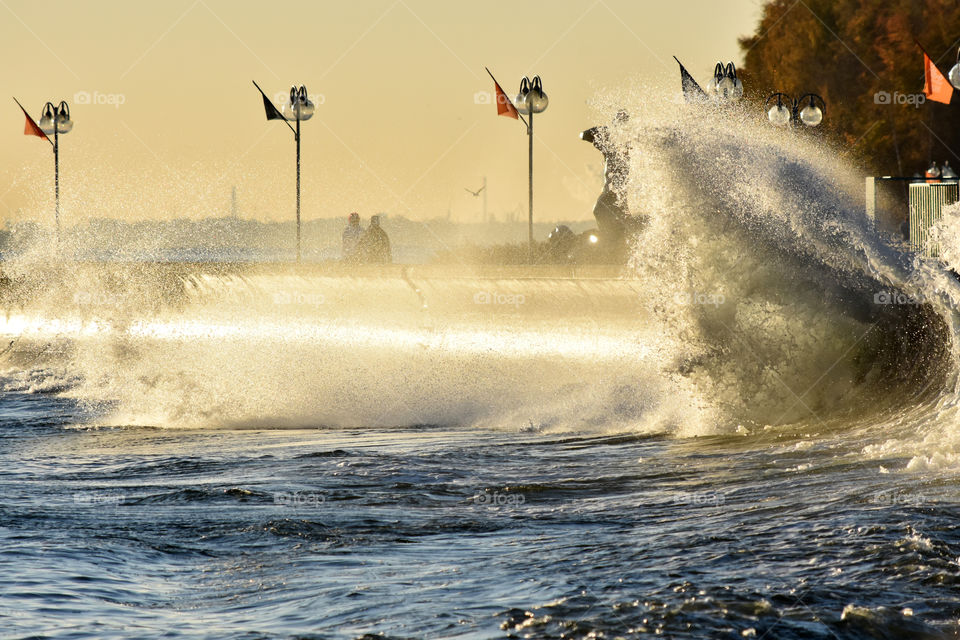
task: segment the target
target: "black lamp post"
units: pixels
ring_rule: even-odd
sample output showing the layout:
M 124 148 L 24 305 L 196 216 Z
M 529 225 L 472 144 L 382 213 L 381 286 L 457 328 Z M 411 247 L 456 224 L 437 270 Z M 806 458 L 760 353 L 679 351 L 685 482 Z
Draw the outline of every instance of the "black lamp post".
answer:
M 308 98 L 306 87 L 302 85 L 300 87 L 292 86 L 290 90 L 290 99 L 283 107 L 283 114 L 286 119 L 296 121 L 295 135 L 296 145 L 296 259 L 299 264 L 301 259 L 301 145 L 300 122 L 308 120 L 314 115 L 315 105 Z
M 47 135 L 52 133 L 54 137 L 53 146 L 55 166 L 55 217 L 57 243 L 59 247 L 61 233 L 60 228 L 60 199 L 59 176 L 59 135 L 69 133 L 73 127 L 73 122 L 70 117 L 69 105 L 62 100 L 56 108 L 51 102 L 47 102 L 43 108 L 41 117 L 38 123 L 39 128 Z
M 255 81 L 253 83 L 261 93 L 266 114 L 267 120 L 282 120 L 295 135 L 296 149 L 296 262 L 301 262 L 301 145 L 300 122 L 308 120 L 314 115 L 315 105 L 309 99 L 305 86 L 292 86 L 289 95 L 289 101 L 282 106 L 282 114 Z M 290 125 L 290 119 L 297 123 L 295 128 Z
M 542 82 L 539 76 L 535 76 L 532 81 L 525 76 L 521 81 L 520 89 L 515 104 L 518 112 L 530 116 L 526 126 L 529 140 L 529 174 L 528 193 L 529 197 L 528 212 L 528 259 L 532 263 L 534 259 L 533 218 L 533 129 L 534 114 L 545 112 L 550 101 L 542 88 Z
M 808 127 L 816 127 L 820 125 L 825 114 L 826 107 L 824 99 L 817 94 L 809 93 L 803 95 L 798 99 L 794 99 L 785 93 L 779 92 L 769 96 L 765 103 L 768 119 L 774 126 L 792 126 L 796 127 L 802 124 Z M 776 104 L 769 106 L 775 98 Z

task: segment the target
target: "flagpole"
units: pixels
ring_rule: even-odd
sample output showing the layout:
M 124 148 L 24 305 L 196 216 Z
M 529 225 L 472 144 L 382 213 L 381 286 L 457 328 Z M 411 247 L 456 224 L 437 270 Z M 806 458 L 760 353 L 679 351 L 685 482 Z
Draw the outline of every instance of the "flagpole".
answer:
M 276 119 L 280 119 L 284 121 L 284 122 L 292 132 L 296 133 L 293 127 L 290 125 L 288 120 L 278 111 L 273 106 L 273 111 L 276 112 Z M 266 95 L 260 87 L 255 81 L 252 81 L 254 85 L 258 90 L 261 94 L 264 100 L 264 104 L 270 104 L 272 105 Z M 268 120 L 273 119 L 268 111 Z
M 296 128 L 292 126 L 287 118 L 276 108 L 257 83 L 253 81 L 254 85 L 258 90 L 262 97 L 268 121 L 276 119 L 282 120 L 294 134 L 296 146 L 296 263 L 300 263 L 302 258 L 301 245 L 301 142 L 300 121 L 312 118 L 314 105 L 307 97 L 306 87 L 301 85 L 299 89 L 291 87 L 291 101 L 290 106 L 293 110 L 296 121 Z
M 522 121 L 526 126 L 528 135 L 529 159 L 529 175 L 528 194 L 529 198 L 528 207 L 528 261 L 533 264 L 534 258 L 533 227 L 533 110 L 528 114 L 530 118 L 528 122 L 519 112 L 511 101 L 509 106 L 513 107 L 516 117 Z M 488 74 L 494 82 L 498 91 L 503 93 L 504 97 L 509 101 L 506 95 L 502 90 L 501 86 L 488 67 L 484 67 Z
M 501 86 L 492 73 L 487 67 L 484 67 L 488 74 L 494 81 L 497 87 L 501 87 L 501 92 L 502 90 Z M 517 118 L 529 127 L 527 120 L 517 111 Z M 516 112 L 516 106 L 510 100 L 510 104 Z M 508 102 L 509 100 L 504 91 L 504 96 L 507 98 Z
M 54 134 L 54 141 L 51 141 L 47 135 L 33 119 L 15 97 L 13 97 L 14 101 L 21 109 L 27 121 L 28 128 L 24 133 L 44 138 L 52 145 L 54 153 L 55 169 L 55 214 L 56 242 L 57 250 L 59 253 L 60 241 L 60 208 L 59 185 L 59 169 L 58 146 L 59 123 L 61 114 L 53 112 Z M 61 101 L 61 109 L 66 109 L 66 104 Z M 69 123 L 69 119 L 68 110 L 65 119 Z M 50 105 L 52 109 L 52 103 L 46 103 Z

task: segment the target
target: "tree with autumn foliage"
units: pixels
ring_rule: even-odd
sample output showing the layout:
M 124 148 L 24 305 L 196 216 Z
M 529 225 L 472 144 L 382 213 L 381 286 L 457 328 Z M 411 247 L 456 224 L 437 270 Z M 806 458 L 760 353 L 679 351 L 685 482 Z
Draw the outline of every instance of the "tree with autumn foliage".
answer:
M 862 159 L 865 169 L 879 175 L 913 175 L 924 170 L 934 160 L 941 166 L 945 160 L 960 168 L 960 91 L 949 106 L 923 99 L 924 71 L 921 43 L 940 70 L 945 74 L 956 63 L 957 47 L 960 43 L 960 3 L 955 0 L 769 0 L 763 8 L 762 17 L 754 34 L 739 40 L 746 59 L 740 75 L 751 98 L 762 102 L 771 92 L 782 91 L 795 96 L 814 91 L 826 100 L 825 132 Z

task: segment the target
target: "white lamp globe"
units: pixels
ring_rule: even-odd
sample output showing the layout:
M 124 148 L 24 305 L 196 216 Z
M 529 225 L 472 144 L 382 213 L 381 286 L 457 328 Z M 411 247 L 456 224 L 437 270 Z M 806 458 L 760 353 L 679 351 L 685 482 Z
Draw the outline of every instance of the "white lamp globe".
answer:
M 546 94 L 541 91 L 531 91 L 527 96 L 527 103 L 529 111 L 533 113 L 540 113 L 546 110 L 549 103 L 549 99 Z
M 37 124 L 43 133 L 49 135 L 54 133 L 54 120 L 50 117 L 45 116 L 41 117 Z
M 777 104 L 768 109 L 768 118 L 771 123 L 776 126 L 785 126 L 789 124 L 791 117 L 790 111 L 784 104 Z
M 705 92 L 710 96 L 715 96 L 717 93 L 717 80 L 715 77 L 711 77 L 706 83 Z
M 734 87 L 732 96 L 734 100 L 738 100 L 742 98 L 744 91 L 742 82 L 738 77 L 735 81 L 735 85 Z
M 819 107 L 812 103 L 802 109 L 800 113 L 800 120 L 806 125 L 812 127 L 816 127 L 822 122 L 823 116 L 823 112 Z
M 59 133 L 69 133 L 73 127 L 73 122 L 70 118 L 69 109 L 65 102 L 62 101 L 56 113 L 56 119 Z
M 951 83 L 955 88 L 960 89 L 960 62 L 953 67 L 951 69 L 948 74 L 948 78 Z
M 54 123 L 56 116 L 56 111 L 50 103 L 47 103 L 44 107 L 41 117 L 37 123 L 40 129 L 46 134 L 53 134 L 55 128 Z
M 728 76 L 721 79 L 717 85 L 716 90 L 717 95 L 722 99 L 730 101 L 735 101 L 742 97 L 743 92 L 742 83 L 737 79 Z
M 308 120 L 314 115 L 315 109 L 315 105 L 309 99 L 304 103 L 300 104 L 300 113 L 299 118 L 302 122 Z
M 514 103 L 515 107 L 520 114 L 528 115 L 530 112 L 529 96 L 530 96 L 529 92 L 525 93 L 521 93 L 516 96 Z
M 290 100 L 284 104 L 282 110 L 284 117 L 290 120 L 297 120 L 304 121 L 308 120 L 314 115 L 315 109 L 315 105 L 309 99 L 305 87 L 301 86 L 298 90 L 296 87 L 291 87 L 290 96 Z

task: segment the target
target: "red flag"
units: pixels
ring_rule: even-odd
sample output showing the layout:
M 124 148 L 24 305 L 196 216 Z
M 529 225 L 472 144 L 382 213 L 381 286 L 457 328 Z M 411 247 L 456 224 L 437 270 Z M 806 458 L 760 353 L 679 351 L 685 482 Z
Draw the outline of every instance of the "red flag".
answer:
M 925 82 L 923 91 L 927 99 L 939 102 L 946 104 L 950 104 L 953 93 L 953 87 L 948 80 L 935 65 L 924 50 L 924 62 Z
M 31 135 L 45 139 L 52 144 L 52 142 L 49 138 L 29 115 L 19 102 L 14 97 L 14 99 L 23 112 L 26 120 L 24 130 L 24 135 Z
M 519 118 L 518 112 L 498 83 L 494 79 L 495 85 L 495 93 L 497 108 L 497 112 L 498 116 L 507 116 L 515 119 Z

